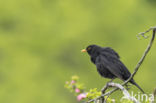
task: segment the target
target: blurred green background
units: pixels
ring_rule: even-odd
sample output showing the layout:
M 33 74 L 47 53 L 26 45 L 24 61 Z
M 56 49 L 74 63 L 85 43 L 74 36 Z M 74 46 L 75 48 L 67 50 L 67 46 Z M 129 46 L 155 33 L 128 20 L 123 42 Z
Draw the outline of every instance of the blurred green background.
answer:
M 150 27 L 156 25 L 156 0 L 0 0 L 0 103 L 77 103 L 76 97 L 64 88 L 65 81 L 70 79 L 71 75 L 78 75 L 82 83 L 84 83 L 87 89 L 98 87 L 99 91 L 109 79 L 104 79 L 98 75 L 94 65 L 91 63 L 87 54 L 83 54 L 79 51 L 90 44 L 96 44 L 102 46 L 109 46 L 115 49 L 120 55 L 122 60 L 132 73 L 135 66 L 147 45 L 148 41 L 143 39 L 139 40 L 136 37 L 137 34 L 144 31 Z M 136 76 L 135 77 L 136 82 L 147 92 L 151 93 L 156 84 L 155 76 L 156 70 L 155 66 L 156 56 L 156 47 L 155 42 L 151 50 Z M 120 97 L 123 95 L 119 92 L 118 92 L 111 96 L 113 98 Z M 130 89 L 137 91 L 138 89 L 134 86 Z M 122 82 L 119 80 L 114 80 L 117 82 Z

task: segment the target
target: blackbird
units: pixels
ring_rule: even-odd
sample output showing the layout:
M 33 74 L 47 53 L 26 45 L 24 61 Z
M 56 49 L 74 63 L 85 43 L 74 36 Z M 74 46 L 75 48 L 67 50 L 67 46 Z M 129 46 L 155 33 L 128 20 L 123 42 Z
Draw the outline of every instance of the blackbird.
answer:
M 115 52 L 112 48 L 108 47 L 102 47 L 95 45 L 89 45 L 87 48 L 82 50 L 82 52 L 87 52 L 89 54 L 91 61 L 91 62 L 95 64 L 98 72 L 102 77 L 112 79 L 112 80 L 116 78 L 118 78 L 124 81 L 126 81 L 131 75 L 131 74 L 127 68 L 120 60 L 120 58 L 117 52 Z M 129 82 L 134 85 L 138 88 L 144 93 L 143 89 L 141 89 L 141 87 L 135 82 L 133 78 L 129 81 Z

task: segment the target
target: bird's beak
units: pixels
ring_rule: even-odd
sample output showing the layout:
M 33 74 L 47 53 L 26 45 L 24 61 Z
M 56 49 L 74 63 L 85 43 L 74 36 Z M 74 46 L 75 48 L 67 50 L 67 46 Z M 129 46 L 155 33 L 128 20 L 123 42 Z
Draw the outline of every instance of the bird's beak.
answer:
M 87 52 L 87 50 L 86 49 L 82 49 L 81 52 Z

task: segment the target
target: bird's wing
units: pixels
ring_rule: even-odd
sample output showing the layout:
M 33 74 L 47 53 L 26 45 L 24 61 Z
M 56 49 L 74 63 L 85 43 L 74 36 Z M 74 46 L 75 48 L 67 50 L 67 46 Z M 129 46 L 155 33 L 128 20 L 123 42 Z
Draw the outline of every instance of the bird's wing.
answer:
M 96 60 L 95 64 L 97 65 L 95 66 L 99 66 L 99 64 L 101 68 L 106 68 L 114 75 L 122 80 L 124 80 L 128 79 L 131 74 L 130 73 L 123 63 L 119 60 L 119 59 L 112 56 L 104 55 L 99 55 Z
M 114 56 L 114 57 L 119 58 L 120 58 L 120 57 L 116 51 L 109 47 L 105 47 L 103 48 L 102 49 L 102 53 L 103 53 Z

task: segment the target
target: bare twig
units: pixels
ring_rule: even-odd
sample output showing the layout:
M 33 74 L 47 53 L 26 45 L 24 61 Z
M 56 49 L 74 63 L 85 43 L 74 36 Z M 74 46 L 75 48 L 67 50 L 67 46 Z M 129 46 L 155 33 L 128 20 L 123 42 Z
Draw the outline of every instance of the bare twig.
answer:
M 150 101 L 150 103 L 154 103 L 155 100 L 154 99 L 156 96 L 156 88 L 154 88 L 153 95 L 154 96 L 153 100 Z
M 156 96 L 156 87 L 153 92 L 153 95 Z
M 146 33 L 152 30 L 153 30 L 153 34 L 149 44 L 148 45 L 143 55 L 137 64 L 135 68 L 133 73 L 132 74 L 129 78 L 130 79 L 127 79 L 124 83 L 123 81 L 122 86 L 126 85 L 135 75 L 139 69 L 139 68 L 143 62 L 145 58 L 147 55 L 147 54 L 151 48 L 154 40 L 155 38 L 156 27 L 153 27 L 144 32 L 138 34 L 141 35 L 145 38 L 147 38 L 147 36 L 145 36 Z M 106 93 L 105 93 L 98 97 L 94 99 L 88 101 L 87 103 L 89 103 L 104 97 L 105 96 L 111 95 L 112 93 L 119 89 L 120 88 L 116 88 L 112 90 Z M 108 87 L 107 88 L 107 83 L 106 86 L 104 88 L 103 92 L 105 92 Z
M 108 82 L 102 89 L 101 91 L 103 95 L 104 94 L 106 90 L 107 90 L 109 86 L 108 87 Z

